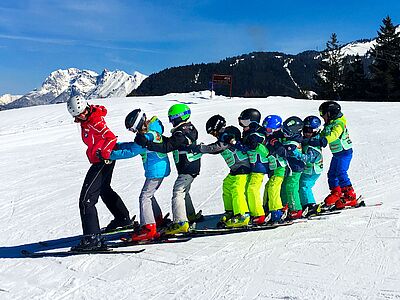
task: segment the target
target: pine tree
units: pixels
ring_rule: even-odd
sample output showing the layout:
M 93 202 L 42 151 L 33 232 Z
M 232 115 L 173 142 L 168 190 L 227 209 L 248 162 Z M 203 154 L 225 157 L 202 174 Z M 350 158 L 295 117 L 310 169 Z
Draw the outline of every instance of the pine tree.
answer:
M 346 57 L 344 65 L 343 76 L 343 81 L 342 100 L 365 100 L 366 96 L 366 90 L 368 86 L 368 82 L 364 70 L 364 66 L 363 61 L 358 54 L 355 56 L 350 56 Z
M 340 45 L 338 41 L 336 33 L 332 33 L 330 40 L 326 44 L 326 48 L 322 54 L 322 59 L 320 63 L 320 67 L 317 73 L 317 82 L 320 89 L 318 98 L 323 99 L 330 99 L 335 100 L 340 98 L 341 91 L 343 86 L 342 83 L 343 60 L 343 56 L 340 51 Z
M 373 61 L 369 68 L 371 72 L 368 93 L 369 98 L 373 100 L 388 101 L 400 101 L 400 34 L 396 32 L 396 28 L 393 24 L 391 19 L 388 15 L 383 21 L 383 25 L 380 26 L 380 30 L 378 33 L 377 44 L 367 53 L 372 57 Z

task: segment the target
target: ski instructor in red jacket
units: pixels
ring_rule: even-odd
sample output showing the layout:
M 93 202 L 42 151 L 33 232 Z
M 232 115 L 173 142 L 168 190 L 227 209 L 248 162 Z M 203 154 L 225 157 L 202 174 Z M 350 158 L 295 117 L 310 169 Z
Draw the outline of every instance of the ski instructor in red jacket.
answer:
M 81 136 L 83 141 L 88 147 L 86 153 L 91 165 L 86 175 L 81 192 L 79 200 L 79 207 L 83 230 L 83 237 L 78 245 L 71 248 L 72 251 L 90 251 L 103 250 L 106 248 L 103 241 L 99 224 L 97 210 L 95 206 L 100 196 L 107 207 L 114 217 L 105 230 L 110 231 L 119 227 L 124 227 L 132 225 L 128 210 L 119 195 L 110 186 L 113 170 L 116 162 L 108 160 L 111 152 L 115 146 L 117 141 L 116 137 L 107 126 L 104 118 L 107 113 L 105 106 L 93 105 L 89 105 L 85 99 L 81 96 L 74 96 L 68 100 L 67 105 L 68 111 L 81 126 Z

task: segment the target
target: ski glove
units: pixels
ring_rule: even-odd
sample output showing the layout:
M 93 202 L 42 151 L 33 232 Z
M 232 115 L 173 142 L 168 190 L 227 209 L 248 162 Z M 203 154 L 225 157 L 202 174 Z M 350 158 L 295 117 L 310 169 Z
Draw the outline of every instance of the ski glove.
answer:
M 140 134 L 136 134 L 136 136 L 134 142 L 138 144 L 139 145 L 144 148 L 148 144 L 148 140 L 147 139 L 144 135 Z
M 324 137 L 322 137 L 318 139 L 313 139 L 309 140 L 308 145 L 315 147 L 323 147 L 323 148 L 327 146 L 328 143 L 326 138 Z
M 200 153 L 201 144 L 197 145 L 195 144 L 191 144 L 186 147 L 188 152 L 195 154 Z
M 98 149 L 96 151 L 96 155 L 100 160 L 101 161 L 105 163 L 106 164 L 111 164 L 112 162 L 112 160 L 106 159 L 102 156 L 101 151 L 102 150 Z

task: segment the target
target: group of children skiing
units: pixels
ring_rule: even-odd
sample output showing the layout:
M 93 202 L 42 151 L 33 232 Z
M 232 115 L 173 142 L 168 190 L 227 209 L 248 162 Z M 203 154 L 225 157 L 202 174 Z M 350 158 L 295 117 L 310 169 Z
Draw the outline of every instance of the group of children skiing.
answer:
M 127 115 L 125 121 L 126 128 L 136 134 L 134 142 L 117 143 L 115 136 L 106 125 L 104 119 L 107 110 L 102 106 L 89 105 L 84 98 L 77 96 L 70 99 L 67 104 L 69 112 L 81 126 L 83 142 L 88 146 L 87 153 L 91 166 L 85 179 L 79 202 L 83 231 L 83 237 L 77 246 L 71 248 L 75 251 L 92 251 L 104 247 L 95 206 L 100 196 L 114 217 L 105 230 L 108 231 L 131 225 L 129 213 L 121 199 L 110 186 L 115 160 L 130 158 L 141 154 L 146 179 L 139 198 L 140 208 L 140 229 L 132 233 L 129 240 L 134 241 L 158 239 L 161 226 L 163 234 L 172 235 L 189 231 L 189 223 L 201 219 L 201 211 L 196 213 L 189 193 L 192 183 L 199 174 L 201 157 L 205 154 L 221 154 L 231 171 L 223 181 L 222 194 L 225 212 L 218 225 L 229 228 L 277 223 L 317 214 L 323 206 L 339 209 L 357 204 L 356 195 L 347 173 L 352 156 L 352 143 L 349 137 L 345 119 L 337 102 L 328 101 L 321 104 L 319 111 L 324 123 L 322 129 L 320 117 L 311 115 L 303 120 L 293 115 L 284 121 L 277 115 L 268 115 L 261 124 L 261 114 L 257 109 L 251 108 L 242 111 L 237 120 L 243 132 L 234 126 L 227 126 L 224 116 L 214 115 L 206 123 L 206 132 L 217 138 L 215 142 L 207 145 L 198 142 L 198 132 L 190 121 L 191 111 L 187 105 L 182 103 L 172 105 L 167 114 L 173 128 L 169 137 L 164 136 L 164 126 L 156 116 L 150 118 L 140 109 L 136 109 Z M 172 192 L 172 221 L 167 223 L 154 196 L 165 177 L 171 173 L 168 152 L 172 152 L 178 173 Z M 328 145 L 333 155 L 328 174 L 328 183 L 331 191 L 322 204 L 316 204 L 312 189 L 323 170 L 322 148 Z M 262 198 L 261 193 L 265 174 L 268 178 Z

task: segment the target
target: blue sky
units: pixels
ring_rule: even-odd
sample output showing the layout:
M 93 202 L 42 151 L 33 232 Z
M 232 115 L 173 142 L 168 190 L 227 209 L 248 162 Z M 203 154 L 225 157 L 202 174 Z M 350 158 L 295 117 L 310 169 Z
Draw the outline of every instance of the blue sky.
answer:
M 390 15 L 395 25 L 400 24 L 400 0 L 375 1 L 367 0 L 304 1 L 300 0 L 282 1 L 249 1 L 167 0 L 163 1 L 107 0 L 86 1 L 82 0 L 1 0 L 0 5 L 0 93 L 24 94 L 39 86 L 52 71 L 72 67 L 92 70 L 99 73 L 105 68 L 112 70 L 119 69 L 131 73 L 136 70 L 148 75 L 168 67 L 205 62 L 215 62 L 228 57 L 256 51 L 279 51 L 295 54 L 309 49 L 322 50 L 331 33 L 336 32 L 341 43 L 345 43 L 358 39 L 375 37 L 384 16 Z

